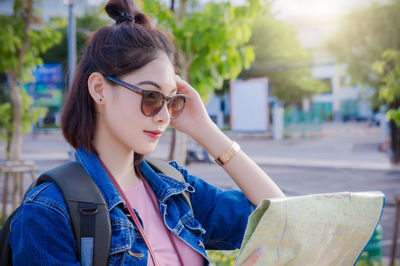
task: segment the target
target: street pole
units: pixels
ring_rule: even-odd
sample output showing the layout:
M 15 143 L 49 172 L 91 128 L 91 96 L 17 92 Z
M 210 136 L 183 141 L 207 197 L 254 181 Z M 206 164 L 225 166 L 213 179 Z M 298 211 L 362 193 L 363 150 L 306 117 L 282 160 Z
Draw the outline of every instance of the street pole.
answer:
M 73 76 L 75 71 L 76 63 L 76 32 L 75 19 L 73 10 L 74 6 L 74 0 L 63 0 L 64 2 L 68 7 L 68 77 L 67 90 L 68 92 L 72 85 Z M 69 145 L 68 146 L 68 153 L 71 160 L 73 160 L 74 155 L 73 157 L 74 152 L 73 148 Z
M 75 23 L 74 10 L 73 12 L 74 5 L 73 0 L 68 0 L 67 3 L 69 12 L 68 13 L 68 82 L 67 86 L 69 89 L 72 84 L 73 75 L 75 70 L 76 64 L 76 30 Z

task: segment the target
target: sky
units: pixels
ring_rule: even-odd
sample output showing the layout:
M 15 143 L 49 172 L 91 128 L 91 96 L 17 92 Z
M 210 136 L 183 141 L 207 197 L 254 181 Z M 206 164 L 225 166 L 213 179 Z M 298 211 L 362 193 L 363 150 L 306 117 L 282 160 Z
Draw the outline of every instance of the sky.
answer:
M 277 16 L 282 18 L 303 17 L 320 17 L 333 16 L 340 15 L 349 11 L 354 8 L 365 5 L 367 5 L 372 1 L 368 0 L 273 0 L 272 5 L 272 10 L 277 13 Z
M 277 16 L 281 18 L 306 17 L 322 17 L 339 15 L 345 13 L 353 8 L 364 5 L 369 4 L 372 0 L 272 0 L 272 8 L 273 12 L 277 14 Z M 98 4 L 106 1 L 102 0 L 88 0 L 89 3 L 94 4 Z M 209 2 L 209 0 L 199 0 L 202 2 Z M 241 0 L 234 0 L 231 2 L 241 2 Z M 381 2 L 386 0 L 376 0 L 374 1 Z

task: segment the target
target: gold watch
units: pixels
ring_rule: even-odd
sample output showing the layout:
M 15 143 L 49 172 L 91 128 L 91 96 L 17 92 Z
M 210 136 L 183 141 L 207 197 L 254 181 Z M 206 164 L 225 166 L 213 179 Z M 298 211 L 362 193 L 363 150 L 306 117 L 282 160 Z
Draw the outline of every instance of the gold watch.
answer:
M 219 166 L 221 166 L 227 163 L 230 159 L 234 157 L 234 156 L 240 149 L 240 147 L 238 143 L 234 141 L 233 141 L 230 147 L 216 158 L 215 161 Z

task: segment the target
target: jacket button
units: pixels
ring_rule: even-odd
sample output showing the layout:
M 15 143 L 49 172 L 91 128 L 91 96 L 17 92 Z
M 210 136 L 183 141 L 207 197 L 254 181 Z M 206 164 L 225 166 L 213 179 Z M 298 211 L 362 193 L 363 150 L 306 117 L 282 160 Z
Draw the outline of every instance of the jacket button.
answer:
M 203 243 L 199 240 L 199 246 L 203 248 L 205 248 Z

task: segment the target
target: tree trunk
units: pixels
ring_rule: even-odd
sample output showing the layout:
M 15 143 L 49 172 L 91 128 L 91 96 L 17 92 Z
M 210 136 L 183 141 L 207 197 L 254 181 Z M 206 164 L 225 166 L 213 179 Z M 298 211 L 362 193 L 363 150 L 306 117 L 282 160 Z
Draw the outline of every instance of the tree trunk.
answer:
M 10 160 L 11 156 L 11 145 L 12 133 L 11 131 L 7 131 L 6 144 L 6 160 Z
M 11 102 L 13 110 L 13 129 L 11 141 L 11 150 L 10 156 L 12 160 L 20 160 L 21 155 L 22 139 L 22 99 L 19 90 L 19 86 L 17 80 L 20 76 L 23 68 L 24 61 L 24 57 L 28 49 L 29 45 L 29 30 L 33 17 L 33 0 L 27 0 L 22 2 L 23 5 L 26 9 L 26 13 L 23 19 L 23 26 L 24 36 L 21 41 L 22 44 L 20 49 L 18 52 L 18 62 L 16 68 L 11 71 L 8 75 L 10 86 Z
M 17 64 L 15 68 L 10 71 L 7 75 L 10 86 L 10 98 L 13 111 L 13 122 L 11 141 L 9 145 L 7 143 L 7 148 L 9 148 L 9 152 L 7 156 L 14 161 L 20 161 L 23 137 L 22 132 L 23 106 L 22 98 L 20 92 L 20 87 L 17 80 L 20 78 L 23 68 L 24 62 L 24 58 L 29 46 L 29 30 L 33 17 L 33 0 L 20 1 L 24 8 L 26 13 L 23 14 L 23 36 L 21 40 L 21 46 L 19 50 L 17 50 Z M 22 188 L 23 184 L 22 180 L 19 176 L 23 176 L 23 173 L 12 173 L 12 177 L 14 181 L 13 189 L 12 202 L 14 208 L 16 207 L 18 200 L 17 198 L 18 194 L 18 187 Z M 16 15 L 17 11 L 13 13 Z M 18 6 L 16 3 L 14 6 Z
M 170 150 L 170 156 L 169 160 L 177 161 L 180 165 L 185 165 L 186 161 L 187 149 L 187 138 L 186 134 L 180 132 L 173 129 L 174 131 L 172 135 L 173 140 L 171 141 Z M 183 52 L 178 50 L 177 59 L 179 69 L 179 73 L 182 79 L 189 82 L 189 78 L 188 73 L 190 65 L 190 60 L 183 53 Z
M 175 142 L 173 156 L 173 160 L 178 162 L 179 164 L 184 166 L 186 162 L 187 144 L 187 135 L 181 132 L 177 131 L 176 130 L 175 138 Z
M 171 140 L 170 145 L 170 149 L 168 159 L 170 161 L 174 160 L 174 151 L 175 147 L 176 133 L 176 129 L 174 128 L 172 128 Z
M 10 156 L 11 160 L 20 160 L 21 155 L 22 139 L 22 99 L 19 91 L 19 87 L 16 78 L 13 74 L 9 74 L 10 86 L 10 90 L 11 102 L 13 110 L 13 128 L 11 140 L 10 151 Z
M 176 14 L 177 18 L 177 20 L 179 23 L 182 22 L 183 18 L 184 17 L 186 12 L 187 0 L 180 0 L 179 2 L 179 6 Z
M 169 160 L 173 160 L 177 161 L 180 165 L 185 165 L 187 152 L 187 135 L 173 129 L 172 139 L 170 146 Z M 179 70 L 179 73 L 182 79 L 190 83 L 188 72 L 190 67 L 191 61 L 190 57 L 186 56 L 181 49 L 177 46 L 177 54 L 176 56 L 177 66 Z M 180 25 L 184 17 L 186 12 L 187 0 L 180 0 L 178 9 L 175 13 L 175 20 L 177 23 L 177 25 Z M 175 1 L 171 0 L 171 9 L 175 8 L 174 7 L 174 2 Z
M 400 164 L 400 129 L 393 120 L 390 121 L 391 135 L 391 143 L 392 155 L 391 162 L 394 164 Z

